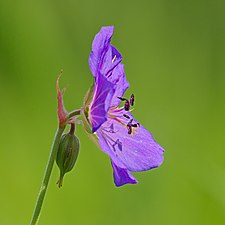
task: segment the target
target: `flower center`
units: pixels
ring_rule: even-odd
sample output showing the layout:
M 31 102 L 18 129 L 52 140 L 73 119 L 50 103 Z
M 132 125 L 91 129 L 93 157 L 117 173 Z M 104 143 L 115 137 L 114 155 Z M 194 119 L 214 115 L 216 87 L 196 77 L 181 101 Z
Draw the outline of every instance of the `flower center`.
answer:
M 140 127 L 140 124 L 138 123 L 133 123 L 133 119 L 131 119 L 129 115 L 125 114 L 122 115 L 127 119 L 129 119 L 129 121 L 126 126 L 128 131 L 128 134 L 132 134 L 134 128 Z M 121 101 L 125 101 L 124 108 L 125 111 L 129 111 L 130 110 L 130 106 L 133 106 L 134 104 L 134 94 L 132 94 L 130 98 L 130 100 L 129 100 L 126 98 L 122 97 L 118 97 Z

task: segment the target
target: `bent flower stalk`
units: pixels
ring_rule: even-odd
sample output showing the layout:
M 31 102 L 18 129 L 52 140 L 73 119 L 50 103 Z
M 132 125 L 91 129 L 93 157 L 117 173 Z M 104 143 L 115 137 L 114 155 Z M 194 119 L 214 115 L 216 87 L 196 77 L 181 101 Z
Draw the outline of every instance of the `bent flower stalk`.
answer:
M 163 155 L 164 149 L 156 142 L 151 134 L 135 119 L 131 113 L 131 109 L 134 105 L 135 99 L 134 93 L 129 98 L 123 97 L 129 85 L 124 72 L 124 65 L 121 63 L 122 57 L 118 50 L 110 44 L 114 29 L 113 26 L 101 27 L 100 32 L 96 35 L 92 44 L 92 50 L 89 59 L 89 63 L 90 69 L 94 78 L 94 82 L 87 93 L 85 97 L 83 106 L 79 109 L 68 113 L 64 107 L 63 98 L 64 91 L 60 91 L 58 78 L 56 86 L 57 90 L 58 105 L 57 110 L 59 127 L 55 136 L 43 180 L 37 200 L 33 216 L 31 221 L 31 225 L 37 224 L 51 174 L 55 159 L 60 169 L 59 187 L 62 187 L 62 178 L 64 174 L 72 169 L 76 161 L 79 150 L 79 141 L 75 134 L 75 125 L 81 121 L 76 119 L 81 115 L 81 120 L 85 130 L 88 135 L 102 151 L 106 153 L 110 158 L 113 171 L 114 182 L 116 186 L 121 186 L 125 184 L 135 184 L 138 182 L 130 172 L 138 172 L 152 169 L 161 165 L 163 161 Z M 71 126 L 69 134 L 62 134 L 67 125 Z M 71 138 L 64 140 L 67 136 Z M 74 142 L 70 144 L 70 139 Z M 71 150 L 71 145 L 74 149 Z M 123 107 L 120 106 L 122 102 Z

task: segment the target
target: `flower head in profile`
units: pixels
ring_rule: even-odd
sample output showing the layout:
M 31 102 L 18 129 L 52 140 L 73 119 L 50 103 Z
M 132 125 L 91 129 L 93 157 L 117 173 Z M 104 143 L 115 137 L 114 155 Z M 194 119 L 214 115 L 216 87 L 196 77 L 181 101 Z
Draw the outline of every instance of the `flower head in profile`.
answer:
M 133 184 L 138 182 L 130 172 L 135 172 L 149 170 L 157 167 L 161 165 L 163 161 L 163 154 L 164 150 L 154 139 L 150 132 L 143 127 L 133 116 L 130 111 L 131 108 L 134 104 L 135 97 L 133 94 L 128 98 L 124 97 L 124 93 L 128 89 L 129 85 L 124 72 L 124 65 L 121 63 L 122 57 L 118 50 L 110 44 L 113 33 L 113 26 L 103 27 L 95 37 L 92 46 L 92 50 L 89 59 L 90 69 L 94 77 L 94 83 L 87 94 L 81 112 L 83 123 L 85 128 L 89 135 L 102 150 L 110 157 L 113 170 L 114 181 L 117 187 L 128 183 Z M 124 105 L 120 108 L 121 103 Z

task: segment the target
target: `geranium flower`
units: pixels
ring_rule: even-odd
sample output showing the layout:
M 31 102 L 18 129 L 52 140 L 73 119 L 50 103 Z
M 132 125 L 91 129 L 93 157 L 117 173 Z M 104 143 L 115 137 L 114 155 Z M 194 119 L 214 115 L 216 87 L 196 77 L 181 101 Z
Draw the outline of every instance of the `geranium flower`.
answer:
M 102 150 L 110 157 L 113 170 L 114 181 L 116 186 L 120 186 L 128 183 L 133 184 L 138 182 L 130 172 L 136 172 L 148 170 L 160 166 L 163 161 L 163 155 L 164 149 L 158 144 L 156 142 L 153 137 L 131 114 L 130 109 L 134 104 L 134 94 L 128 99 L 123 96 L 129 85 L 126 79 L 124 71 L 124 65 L 121 63 L 122 57 L 118 50 L 110 44 L 111 38 L 113 34 L 113 26 L 103 27 L 95 37 L 92 46 L 92 50 L 89 59 L 90 69 L 94 77 L 94 84 L 90 89 L 86 96 L 83 107 L 81 111 L 82 118 L 85 128 L 89 135 Z M 120 103 L 124 103 L 124 107 L 119 107 Z

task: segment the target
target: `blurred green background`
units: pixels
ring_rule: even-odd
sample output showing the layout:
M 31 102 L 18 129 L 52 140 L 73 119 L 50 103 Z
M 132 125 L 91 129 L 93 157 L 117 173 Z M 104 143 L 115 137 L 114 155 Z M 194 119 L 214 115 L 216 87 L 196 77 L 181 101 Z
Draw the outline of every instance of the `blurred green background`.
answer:
M 39 225 L 136 225 L 225 225 L 225 217 L 225 58 L 225 1 L 219 0 L 212 1 L 198 0 L 185 1 L 171 0 L 108 1 L 66 0 L 12 1 L 0 0 L 0 93 L 1 105 L 0 116 L 1 120 L 0 157 L 0 225 L 20 225 L 29 224 L 49 153 L 50 148 L 57 125 L 55 83 L 60 70 L 64 70 L 59 86 L 67 88 L 64 101 L 68 111 L 80 107 L 84 96 L 92 81 L 92 76 L 89 70 L 88 59 L 94 35 L 105 25 L 115 25 L 115 32 L 112 42 L 122 54 L 126 74 L 131 86 L 127 94 L 134 93 L 136 97 L 135 117 L 148 129 L 152 132 L 155 138 L 166 150 L 164 164 L 158 169 L 141 173 L 135 173 L 135 177 L 139 180 L 139 184 L 116 188 L 113 183 L 111 166 L 108 157 L 96 147 L 86 135 L 81 126 L 76 129 L 81 142 L 80 154 L 74 170 L 65 177 L 63 189 L 59 189 L 56 185 L 58 177 L 58 167 L 54 168 Z

